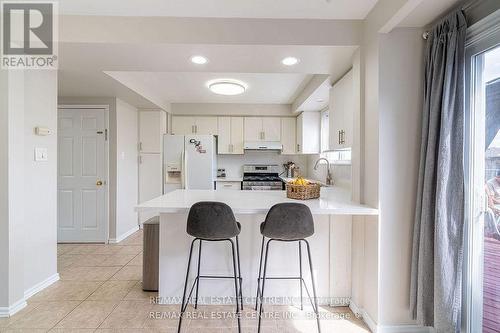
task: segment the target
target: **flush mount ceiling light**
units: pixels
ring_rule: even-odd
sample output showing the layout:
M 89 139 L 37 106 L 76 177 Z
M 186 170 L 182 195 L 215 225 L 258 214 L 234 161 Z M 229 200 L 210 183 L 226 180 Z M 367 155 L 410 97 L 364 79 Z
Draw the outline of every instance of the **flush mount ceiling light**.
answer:
M 216 94 L 232 96 L 233 95 L 238 95 L 244 93 L 248 86 L 243 82 L 237 80 L 231 79 L 217 79 L 219 80 L 214 80 L 207 83 L 207 87 L 214 93 Z
M 296 58 L 294 57 L 287 57 L 282 60 L 282 64 L 287 66 L 291 66 L 295 65 L 300 61 Z
M 191 61 L 195 64 L 202 65 L 207 63 L 208 61 L 209 60 L 205 57 L 200 55 L 196 55 L 191 57 Z

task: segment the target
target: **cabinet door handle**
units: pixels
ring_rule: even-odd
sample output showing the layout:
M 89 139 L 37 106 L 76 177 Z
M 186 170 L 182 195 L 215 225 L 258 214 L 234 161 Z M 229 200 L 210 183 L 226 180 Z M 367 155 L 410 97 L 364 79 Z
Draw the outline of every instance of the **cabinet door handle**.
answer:
M 138 161 L 140 165 L 141 163 L 142 165 L 142 156 L 139 156 L 138 160 L 140 161 Z
M 197 134 L 198 133 L 197 126 L 196 124 L 195 126 L 195 133 Z
M 340 146 L 341 142 L 341 131 L 338 131 L 338 143 Z
M 139 142 L 139 151 L 142 151 L 143 149 L 142 142 Z
M 297 144 L 297 152 L 300 152 L 300 144 Z

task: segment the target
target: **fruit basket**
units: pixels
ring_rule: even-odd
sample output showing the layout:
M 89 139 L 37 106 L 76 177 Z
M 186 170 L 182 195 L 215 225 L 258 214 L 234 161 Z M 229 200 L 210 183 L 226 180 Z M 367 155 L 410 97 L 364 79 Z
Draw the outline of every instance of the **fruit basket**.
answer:
M 306 181 L 306 180 L 299 178 L 292 182 L 288 182 L 286 185 L 287 198 L 302 200 L 315 199 L 320 197 L 320 184 Z

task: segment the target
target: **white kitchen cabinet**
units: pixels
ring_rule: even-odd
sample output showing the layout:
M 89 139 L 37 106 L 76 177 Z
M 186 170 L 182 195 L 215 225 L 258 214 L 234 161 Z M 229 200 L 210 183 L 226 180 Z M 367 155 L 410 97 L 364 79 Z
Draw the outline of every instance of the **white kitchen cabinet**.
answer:
M 172 116 L 172 133 L 182 135 L 192 134 L 205 135 L 217 135 L 217 117 L 213 116 Z
M 167 113 L 161 110 L 149 110 L 145 111 L 139 111 L 139 182 L 138 186 L 139 190 L 139 202 L 141 203 L 162 195 L 163 189 L 162 190 L 163 178 L 162 173 L 163 137 L 167 132 Z M 146 213 L 143 212 L 139 214 L 139 221 L 142 223 L 156 214 Z
M 277 117 L 264 117 L 266 118 L 262 118 L 262 122 L 263 134 L 264 138 L 262 139 L 265 141 L 280 141 L 281 139 L 281 118 Z
M 247 141 L 261 141 L 262 139 L 262 118 L 260 117 L 245 117 L 244 120 L 244 140 Z
M 244 152 L 244 139 L 243 135 L 244 131 L 244 121 L 243 117 L 231 117 L 231 152 L 234 154 L 243 154 Z
M 283 147 L 282 154 L 297 154 L 296 147 L 297 147 L 296 142 L 296 119 L 292 117 L 282 117 L 281 120 L 281 142 Z
M 195 117 L 195 134 L 202 135 L 216 135 L 218 134 L 217 125 L 217 117 L 211 116 L 205 116 L 203 117 Z
M 243 117 L 218 117 L 218 138 L 217 142 L 218 146 L 218 154 L 244 154 L 243 121 Z
M 244 117 L 244 123 L 245 141 L 281 141 L 281 119 L 278 117 Z
M 297 138 L 297 153 L 302 154 L 316 154 L 320 153 L 320 139 L 321 117 L 321 113 L 316 111 L 309 112 L 302 112 L 297 118 L 297 128 L 296 132 Z
M 218 117 L 218 131 L 217 150 L 218 154 L 231 154 L 231 117 Z
M 163 136 L 166 132 L 166 113 L 162 111 L 139 111 L 139 151 L 142 153 L 160 153 L 162 149 L 162 140 Z
M 353 114 L 355 105 L 354 100 L 354 86 L 352 70 L 351 70 L 337 82 L 336 82 L 330 90 L 329 113 L 330 135 L 330 149 L 343 149 L 352 147 L 353 125 Z
M 194 128 L 195 124 L 195 120 L 194 117 L 182 116 L 172 116 L 172 134 L 183 135 L 190 134 L 194 134 L 195 132 Z
M 216 184 L 216 189 L 219 190 L 228 190 L 237 191 L 241 190 L 241 182 L 222 181 L 217 181 Z
M 162 187 L 162 154 L 145 153 L 139 155 L 139 203 L 142 203 L 162 195 L 163 188 Z M 157 214 L 155 213 L 149 213 L 141 212 L 139 216 L 140 222 L 141 224 Z

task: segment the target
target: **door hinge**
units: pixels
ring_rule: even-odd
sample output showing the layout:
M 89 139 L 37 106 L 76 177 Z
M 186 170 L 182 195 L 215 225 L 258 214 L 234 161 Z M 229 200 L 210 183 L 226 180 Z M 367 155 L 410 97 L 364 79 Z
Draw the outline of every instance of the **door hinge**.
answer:
M 108 141 L 108 129 L 105 129 L 104 133 L 105 131 L 105 141 Z

